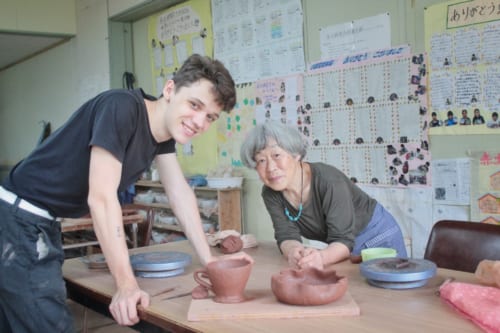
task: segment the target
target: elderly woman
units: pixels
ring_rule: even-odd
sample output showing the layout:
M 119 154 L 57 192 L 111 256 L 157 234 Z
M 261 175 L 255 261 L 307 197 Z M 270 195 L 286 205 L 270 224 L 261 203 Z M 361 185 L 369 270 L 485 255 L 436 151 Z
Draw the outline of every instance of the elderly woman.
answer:
M 241 148 L 241 160 L 245 166 L 255 169 L 263 183 L 262 197 L 272 220 L 278 246 L 292 268 L 315 267 L 321 269 L 326 266 L 343 260 L 351 256 L 359 256 L 362 249 L 374 247 L 390 247 L 396 249 L 399 257 L 407 257 L 406 250 L 401 230 L 392 215 L 382 207 L 379 203 L 364 192 L 336 167 L 322 163 L 309 163 L 303 161 L 306 151 L 306 145 L 300 133 L 296 128 L 287 126 L 277 122 L 266 122 L 255 127 L 247 136 Z M 303 246 L 302 237 L 327 243 L 327 247 L 320 250 Z

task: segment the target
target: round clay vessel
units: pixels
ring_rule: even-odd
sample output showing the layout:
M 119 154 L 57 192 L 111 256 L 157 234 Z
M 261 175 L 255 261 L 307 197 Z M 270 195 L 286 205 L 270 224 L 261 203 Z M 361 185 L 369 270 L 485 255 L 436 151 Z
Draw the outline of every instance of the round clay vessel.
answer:
M 315 268 L 297 269 L 292 269 L 288 268 L 283 270 L 278 273 L 273 275 L 271 279 L 271 288 L 276 298 L 283 303 L 295 305 L 321 305 L 330 303 L 342 297 L 346 292 L 348 285 L 348 281 L 347 277 L 341 277 L 337 275 L 335 271 L 320 270 Z
M 222 240 L 220 244 L 220 248 L 222 253 L 226 254 L 230 254 L 238 252 L 243 248 L 243 242 L 239 236 L 231 235 L 229 235 Z

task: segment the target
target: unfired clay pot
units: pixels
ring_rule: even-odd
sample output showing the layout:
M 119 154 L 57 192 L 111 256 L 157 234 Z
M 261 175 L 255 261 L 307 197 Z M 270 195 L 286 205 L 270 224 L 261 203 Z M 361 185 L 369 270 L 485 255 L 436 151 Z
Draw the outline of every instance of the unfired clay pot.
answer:
M 278 274 L 274 274 L 271 279 L 271 288 L 278 301 L 288 304 L 297 305 L 321 305 L 330 303 L 342 297 L 346 292 L 348 285 L 347 277 L 338 277 L 335 271 L 320 270 L 315 268 L 299 269 L 289 269 L 281 270 Z
M 215 294 L 214 301 L 221 303 L 237 303 L 245 301 L 244 291 L 251 272 L 252 263 L 244 259 L 226 259 L 211 262 L 204 268 L 196 270 L 193 274 L 195 281 L 205 288 L 211 291 Z
M 220 244 L 220 248 L 222 253 L 226 254 L 230 254 L 238 252 L 243 248 L 243 242 L 239 236 L 231 235 L 229 235 L 222 240 Z

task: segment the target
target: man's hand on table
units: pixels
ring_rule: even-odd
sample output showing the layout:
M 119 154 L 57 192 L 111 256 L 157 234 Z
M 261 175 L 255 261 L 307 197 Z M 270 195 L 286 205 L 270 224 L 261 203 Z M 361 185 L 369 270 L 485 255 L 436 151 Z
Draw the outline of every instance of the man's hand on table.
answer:
M 123 288 L 118 290 L 113 297 L 109 309 L 113 317 L 119 325 L 126 325 L 128 326 L 137 324 L 140 319 L 138 315 L 137 308 L 138 304 L 144 307 L 148 307 L 150 303 L 150 296 L 144 291 L 137 287 L 136 288 L 126 289 Z

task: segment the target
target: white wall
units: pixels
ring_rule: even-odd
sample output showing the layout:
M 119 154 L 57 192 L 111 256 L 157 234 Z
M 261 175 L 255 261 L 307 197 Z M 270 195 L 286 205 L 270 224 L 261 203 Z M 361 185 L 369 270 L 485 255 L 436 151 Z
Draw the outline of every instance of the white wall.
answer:
M 426 0 L 412 1 L 390 0 L 352 0 L 348 2 L 340 0 L 303 0 L 306 62 L 312 62 L 320 59 L 319 35 L 319 28 L 386 12 L 390 12 L 392 45 L 410 44 L 413 51 L 420 52 L 424 51 L 424 31 L 423 18 L 424 8 L 433 4 L 443 2 L 442 0 Z M 274 234 L 272 223 L 261 198 L 261 188 L 262 184 L 254 171 L 247 171 L 243 189 L 243 232 L 254 234 L 259 240 L 274 240 Z M 151 65 L 147 42 L 148 30 L 147 31 L 148 17 L 133 23 L 134 67 L 139 86 L 143 87 L 152 92 L 152 84 Z
M 34 148 L 42 131 L 41 121 L 50 121 L 53 129 L 60 126 L 76 109 L 81 103 L 99 92 L 109 88 L 109 58 L 108 43 L 107 12 L 106 2 L 101 0 L 76 0 L 76 36 L 69 41 L 17 65 L 0 72 L 0 165 L 12 165 L 24 157 Z
M 75 0 L 25 0 L 21 1 L 5 0 L 0 0 L 0 31 L 6 31 L 20 33 L 34 33 L 42 35 L 72 35 L 76 34 L 75 5 Z
M 157 94 L 153 88 L 152 65 L 150 59 L 148 35 L 148 18 L 145 18 L 133 23 L 132 27 L 133 35 L 134 72 L 139 86 L 143 88 L 147 92 L 153 95 Z
M 108 49 L 107 2 L 100 0 L 76 0 L 77 20 L 77 36 L 68 42 L 16 66 L 0 72 L 0 165 L 7 164 L 12 165 L 28 153 L 34 146 L 42 130 L 38 122 L 42 120 L 51 121 L 53 128 L 58 127 L 84 100 L 109 87 L 110 76 L 109 53 Z M 416 53 L 424 50 L 424 24 L 423 20 L 424 8 L 433 4 L 445 2 L 441 0 L 349 0 L 303 0 L 304 10 L 306 57 L 307 62 L 319 60 L 319 37 L 318 28 L 387 12 L 391 15 L 392 45 L 408 43 Z M 243 210 L 244 231 L 256 235 L 259 240 L 273 240 L 273 233 L 271 222 L 260 196 L 261 184 L 252 170 L 244 183 Z M 150 60 L 147 42 L 147 18 L 132 23 L 132 29 L 134 74 L 137 80 L 136 86 L 143 87 L 146 92 L 153 93 Z M 464 157 L 469 148 L 494 148 L 498 140 L 484 140 L 484 136 L 476 137 L 442 137 L 431 138 L 431 151 L 434 158 Z

